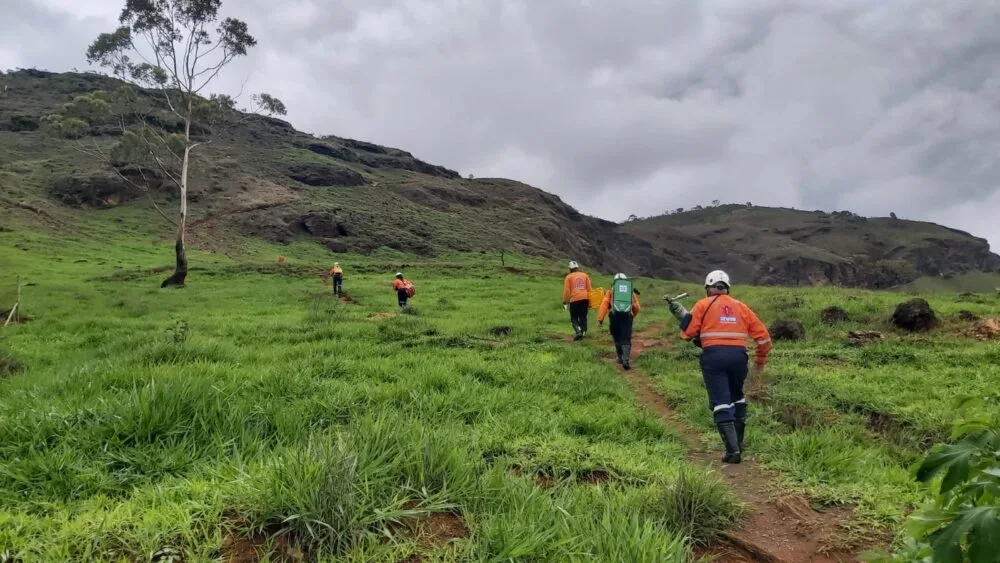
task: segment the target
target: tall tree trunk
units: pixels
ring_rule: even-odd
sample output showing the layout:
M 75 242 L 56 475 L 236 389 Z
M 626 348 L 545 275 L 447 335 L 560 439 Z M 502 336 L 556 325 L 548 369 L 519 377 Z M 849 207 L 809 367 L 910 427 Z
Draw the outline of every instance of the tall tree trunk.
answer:
M 185 251 L 184 232 L 184 224 L 183 219 L 178 229 L 177 237 L 175 243 L 175 271 L 171 276 L 162 282 L 161 288 L 171 286 L 184 286 L 188 269 L 188 265 Z
M 185 251 L 185 236 L 187 209 L 187 196 L 189 161 L 191 148 L 190 137 L 190 118 L 192 106 L 189 96 L 188 107 L 188 117 L 185 121 L 185 142 L 180 183 L 180 218 L 175 245 L 175 270 L 172 276 L 162 282 L 161 288 L 169 286 L 184 286 L 188 269 L 188 264 Z

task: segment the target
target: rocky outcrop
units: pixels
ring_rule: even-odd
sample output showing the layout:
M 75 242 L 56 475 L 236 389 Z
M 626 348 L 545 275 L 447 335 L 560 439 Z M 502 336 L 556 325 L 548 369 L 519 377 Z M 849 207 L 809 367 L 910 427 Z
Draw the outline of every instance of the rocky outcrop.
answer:
M 288 169 L 288 177 L 307 185 L 318 187 L 349 186 L 360 186 L 366 183 L 364 177 L 359 173 L 350 169 L 333 165 L 317 163 L 302 163 L 291 165 Z
M 85 176 L 66 176 L 55 179 L 49 186 L 49 193 L 55 198 L 66 205 L 104 209 L 118 206 L 142 194 L 144 190 L 159 190 L 163 183 L 162 179 L 155 171 L 136 167 L 127 167 L 119 170 L 120 176 L 112 172 L 94 174 Z

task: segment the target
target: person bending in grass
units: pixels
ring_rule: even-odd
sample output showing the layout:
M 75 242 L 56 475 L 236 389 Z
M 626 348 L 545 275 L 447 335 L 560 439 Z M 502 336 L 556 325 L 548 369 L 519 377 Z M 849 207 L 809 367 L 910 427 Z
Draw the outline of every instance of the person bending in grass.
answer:
M 772 345 L 768 330 L 751 308 L 730 296 L 730 278 L 725 272 L 718 270 L 708 274 L 705 281 L 706 297 L 697 302 L 689 314 L 676 300 L 670 304 L 670 311 L 680 322 L 681 338 L 702 348 L 700 364 L 714 418 L 725 448 L 723 463 L 740 463 L 744 440 L 747 405 L 743 389 L 748 372 L 747 340 L 752 339 L 756 345 L 754 368 L 755 376 L 759 377 L 765 368 Z
M 640 304 L 637 296 L 638 292 L 622 272 L 615 275 L 610 291 L 606 292 L 600 306 L 598 317 L 598 326 L 601 327 L 610 310 L 610 332 L 615 345 L 617 361 L 626 370 L 630 370 L 630 358 L 633 321 L 640 311 Z
M 408 280 L 406 280 L 401 272 L 397 272 L 392 285 L 397 294 L 399 307 L 402 309 L 406 308 L 409 298 L 413 296 L 415 292 L 413 284 Z

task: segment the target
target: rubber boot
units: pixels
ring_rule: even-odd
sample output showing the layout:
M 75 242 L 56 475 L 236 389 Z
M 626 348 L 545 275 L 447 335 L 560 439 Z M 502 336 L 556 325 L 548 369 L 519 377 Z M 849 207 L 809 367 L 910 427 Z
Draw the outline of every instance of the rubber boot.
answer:
M 580 327 L 575 319 L 570 321 L 574 331 L 574 341 L 579 341 L 582 337 L 582 332 Z
M 741 451 L 739 448 L 739 443 L 735 423 L 731 421 L 730 422 L 718 423 L 717 426 L 725 448 L 725 455 L 722 460 L 723 463 L 728 463 L 737 464 L 741 462 Z
M 736 420 L 734 424 L 735 426 L 738 441 L 739 449 L 741 453 L 745 451 L 744 445 L 745 427 L 745 420 Z
M 616 356 L 616 360 L 619 365 L 623 364 L 623 357 L 622 346 L 618 344 L 615 344 Z
M 622 365 L 625 370 L 631 370 L 630 360 L 631 344 L 624 344 L 621 346 L 622 354 Z

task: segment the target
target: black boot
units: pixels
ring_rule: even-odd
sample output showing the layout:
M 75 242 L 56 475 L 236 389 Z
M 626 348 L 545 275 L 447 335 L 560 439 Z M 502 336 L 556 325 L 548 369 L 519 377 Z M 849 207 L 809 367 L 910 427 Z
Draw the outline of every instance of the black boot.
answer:
M 736 420 L 734 425 L 735 425 L 736 432 L 738 441 L 739 449 L 741 453 L 745 451 L 744 447 L 745 425 L 745 420 Z
M 631 344 L 623 344 L 621 347 L 622 353 L 622 365 L 625 370 L 631 370 L 630 361 Z
M 730 463 L 737 464 L 741 462 L 741 453 L 735 423 L 731 421 L 730 422 L 718 423 L 717 426 L 725 448 L 725 455 L 722 460 L 723 463 Z
M 620 366 L 623 362 L 623 357 L 622 346 L 617 344 L 615 344 L 616 356 L 616 361 Z

